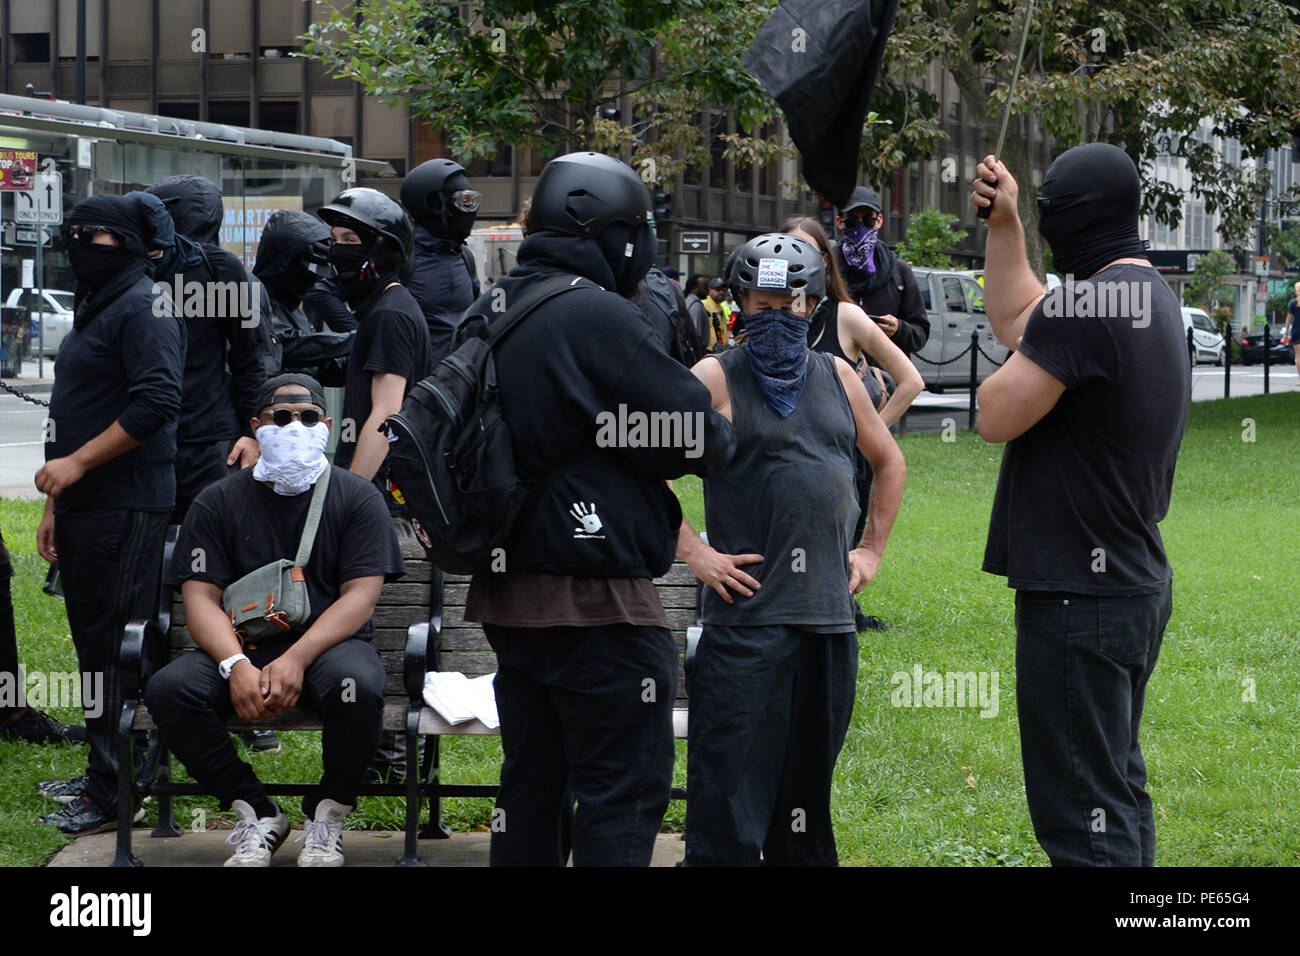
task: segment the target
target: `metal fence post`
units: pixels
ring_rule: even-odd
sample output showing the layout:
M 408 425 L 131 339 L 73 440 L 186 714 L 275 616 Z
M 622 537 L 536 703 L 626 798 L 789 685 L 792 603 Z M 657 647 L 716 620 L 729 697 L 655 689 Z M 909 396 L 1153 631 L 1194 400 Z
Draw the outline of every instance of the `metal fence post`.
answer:
M 979 348 L 978 343 L 978 331 L 972 328 L 971 335 L 970 386 L 970 393 L 968 423 L 968 428 L 973 431 L 976 426 L 977 365 Z
M 1231 350 L 1233 342 L 1232 335 L 1232 324 L 1230 320 L 1226 325 L 1225 344 L 1224 371 L 1224 398 L 1230 397 Z
M 1269 394 L 1270 388 L 1270 373 L 1269 369 L 1270 365 L 1269 359 L 1270 347 L 1270 328 L 1267 320 L 1264 325 L 1263 342 L 1264 370 L 1264 394 Z

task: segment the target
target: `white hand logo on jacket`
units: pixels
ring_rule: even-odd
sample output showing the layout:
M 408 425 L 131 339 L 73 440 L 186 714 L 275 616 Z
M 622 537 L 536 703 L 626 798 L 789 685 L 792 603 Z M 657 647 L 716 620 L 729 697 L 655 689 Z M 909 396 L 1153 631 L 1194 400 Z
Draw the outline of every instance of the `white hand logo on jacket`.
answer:
M 594 502 L 589 505 L 585 503 L 579 502 L 572 505 L 570 513 L 574 520 L 580 522 L 581 527 L 575 529 L 575 533 L 597 534 L 603 526 L 601 520 L 596 513 Z

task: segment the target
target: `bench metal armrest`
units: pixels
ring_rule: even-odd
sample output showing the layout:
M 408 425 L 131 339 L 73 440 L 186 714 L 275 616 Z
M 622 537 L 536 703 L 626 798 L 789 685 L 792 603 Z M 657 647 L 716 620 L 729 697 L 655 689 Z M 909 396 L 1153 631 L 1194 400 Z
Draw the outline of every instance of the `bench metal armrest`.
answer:
M 119 677 L 122 701 L 139 700 L 142 695 L 147 650 L 159 640 L 165 638 L 165 633 L 161 631 L 155 621 L 135 618 L 126 625 L 119 653 Z
M 426 672 L 428 667 L 429 633 L 430 629 L 428 621 L 409 624 L 403 662 L 403 684 L 412 702 L 423 699 L 423 690 Z

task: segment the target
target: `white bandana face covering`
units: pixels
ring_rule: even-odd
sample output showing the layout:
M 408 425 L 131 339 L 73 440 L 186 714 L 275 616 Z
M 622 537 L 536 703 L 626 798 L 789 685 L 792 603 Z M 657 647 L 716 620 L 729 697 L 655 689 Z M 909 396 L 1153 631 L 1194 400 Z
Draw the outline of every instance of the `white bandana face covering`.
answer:
M 260 424 L 255 436 L 259 445 L 260 457 L 254 467 L 253 476 L 256 481 L 273 481 L 273 490 L 278 494 L 288 496 L 301 494 L 314 485 L 329 465 L 324 455 L 330 431 L 323 421 L 309 427 L 298 421 L 294 421 L 283 427 L 272 424 Z

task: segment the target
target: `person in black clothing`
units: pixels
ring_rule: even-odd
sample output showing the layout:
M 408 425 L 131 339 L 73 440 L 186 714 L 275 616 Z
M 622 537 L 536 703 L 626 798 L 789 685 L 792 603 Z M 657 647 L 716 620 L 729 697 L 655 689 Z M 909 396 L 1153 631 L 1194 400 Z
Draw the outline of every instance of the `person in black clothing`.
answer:
M 731 286 L 746 315 L 747 339 L 743 346 L 703 360 L 693 371 L 710 390 L 713 407 L 730 419 L 738 447 L 728 468 L 704 480 L 708 545 L 683 520 L 678 551 L 704 584 L 704 628 L 691 672 L 686 866 L 835 865 L 837 860 L 830 808 L 832 774 L 848 728 L 855 694 L 858 644 L 854 633 L 853 596 L 875 578 L 901 499 L 906 473 L 901 452 L 869 402 L 863 382 L 848 361 L 808 349 L 808 315 L 827 292 L 820 249 L 788 234 L 765 234 L 742 246 L 731 269 Z M 854 489 L 855 449 L 877 474 L 869 502 L 858 502 Z M 852 534 L 859 510 L 869 512 L 860 541 Z
M 402 507 L 387 494 L 387 440 L 378 427 L 390 415 L 399 410 L 408 391 L 433 370 L 426 319 L 412 295 L 398 280 L 399 272 L 410 256 L 413 240 L 412 222 L 399 204 L 374 189 L 352 187 L 319 210 L 320 217 L 333 228 L 329 259 L 337 275 L 340 289 L 360 322 L 347 366 L 342 425 L 334 463 L 374 482 L 385 494 L 400 535 L 414 536 L 410 521 L 402 515 Z M 404 778 L 406 771 L 405 736 L 386 733 L 373 770 L 374 777 Z M 441 576 L 435 573 L 430 588 L 441 590 Z
M 321 327 L 307 317 L 300 305 L 304 296 L 329 270 L 328 261 L 330 230 L 319 218 L 297 210 L 278 210 L 267 219 L 259 243 L 253 274 L 266 288 L 271 299 L 273 332 L 280 347 L 282 370 L 308 372 L 325 386 L 342 386 L 345 382 L 346 360 L 352 347 L 356 332 L 337 332 Z
M 632 300 L 643 312 L 667 352 L 688 368 L 693 366 L 705 352 L 688 311 L 682 291 L 663 269 L 652 265 L 638 286 Z
M 303 311 L 314 328 L 327 329 L 334 332 L 346 332 L 355 331 L 358 326 L 357 318 L 344 299 L 342 290 L 337 275 L 331 272 L 321 278 L 303 293 L 301 301 Z
M 193 777 L 240 817 L 231 841 L 238 847 L 226 866 L 265 866 L 290 829 L 287 818 L 231 744 L 224 725 L 229 717 L 267 718 L 301 703 L 323 716 L 324 778 L 302 801 L 308 819 L 299 866 L 342 866 L 341 822 L 355 804 L 357 787 L 381 733 L 385 674 L 373 641 L 372 616 L 384 582 L 401 576 L 405 569 L 383 498 L 368 481 L 329 464 L 324 454 L 332 421 L 325 416 L 323 387 L 307 375 L 285 374 L 268 379 L 257 402 L 262 407 L 252 424 L 261 453 L 256 465 L 208 487 L 194 503 L 183 527 L 166 583 L 182 588 L 188 626 L 199 648 L 174 660 L 149 680 L 144 699 L 168 743 Z M 295 558 L 317 484 L 328 473 L 328 484 L 316 534 L 303 570 L 311 611 L 308 621 L 279 637 L 246 642 L 237 634 L 222 607 L 223 590 L 245 575 L 276 560 Z
M 187 336 L 187 352 L 176 461 L 177 501 L 172 523 L 181 522 L 192 499 L 208 484 L 256 461 L 256 443 L 243 425 L 253 417 L 254 396 L 264 380 L 279 369 L 272 332 L 270 300 L 264 288 L 251 277 L 238 258 L 217 244 L 224 211 L 221 193 L 211 181 L 196 175 L 179 175 L 162 180 L 146 190 L 165 204 L 174 222 L 176 233 L 198 245 L 168 249 L 154 267 L 155 279 L 163 288 L 183 290 L 183 301 L 177 301 L 178 312 L 183 313 Z M 188 283 L 201 283 L 202 297 L 184 291 Z
M 471 188 L 462 165 L 448 159 L 433 159 L 420 164 L 405 177 L 400 192 L 401 201 L 415 223 L 414 247 L 409 262 L 400 274 L 401 281 L 418 302 L 427 322 L 433 362 L 437 363 L 452 350 L 454 334 L 467 308 L 481 294 L 474 257 L 465 243 L 473 228 L 480 202 L 480 194 Z
M 843 234 L 836 252 L 841 273 L 855 301 L 885 332 L 904 353 L 913 354 L 924 346 L 930 335 L 930 325 L 916 279 L 910 267 L 878 238 L 883 219 L 879 196 L 869 187 L 857 187 L 836 221 Z
M 978 166 L 971 203 L 978 209 L 989 205 L 985 282 L 986 313 L 999 339 L 1014 352 L 979 389 L 979 432 L 987 442 L 1006 442 L 993 503 L 983 567 L 1015 589 L 1017 707 L 1028 805 L 1036 836 L 1055 866 L 1155 865 L 1155 821 L 1139 734 L 1144 701 L 1172 608 L 1172 572 L 1157 525 L 1168 511 L 1177 457 L 1189 409 L 1191 379 L 1179 300 L 1147 258 L 1139 230 L 1141 183 L 1135 164 L 1118 146 L 1097 143 L 1067 149 L 1048 169 L 1039 193 L 1039 228 L 1061 273 L 1075 276 L 1074 284 L 1046 293 L 1028 263 L 1014 177 L 991 155 Z M 1118 283 L 1130 294 L 1118 300 L 1097 289 Z
M 10 582 L 14 572 L 9 553 L 0 534 L 0 688 L 0 740 L 16 739 L 38 744 L 60 742 L 84 743 L 87 739 L 85 727 L 62 724 L 43 712 L 20 703 L 20 694 L 25 692 L 20 676 L 17 642 Z
M 151 279 L 147 248 L 152 238 L 151 213 L 139 197 L 95 195 L 76 205 L 67 218 L 65 242 L 76 283 L 74 323 L 56 362 L 49 417 L 57 426 L 45 448 L 46 463 L 36 475 L 36 487 L 48 497 L 37 535 L 39 554 L 60 566 L 68 618 L 82 673 L 103 674 L 104 700 L 99 715 L 86 721 L 91 746 L 89 768 L 81 792 L 67 807 L 40 819 L 70 834 L 93 832 L 116 824 L 116 724 L 119 714 L 118 653 L 125 625 L 133 618 L 151 617 L 157 607 L 163 543 L 169 516 L 175 506 L 177 422 L 181 409 L 186 350 L 184 325 L 168 295 Z
M 499 662 L 495 685 L 504 754 L 497 808 L 505 826 L 491 834 L 492 865 L 565 865 L 567 825 L 571 822 L 573 865 L 648 865 L 669 798 L 674 748 L 672 722 L 678 655 L 652 580 L 670 567 L 682 511 L 664 481 L 687 473 L 710 474 L 730 460 L 732 441 L 726 421 L 711 409 L 706 388 L 668 354 L 645 318 L 627 298 L 646 273 L 655 247 L 647 186 L 630 167 L 608 156 L 586 151 L 559 157 L 544 167 L 532 200 L 529 235 L 518 249 L 517 266 L 470 309 L 491 316 L 491 298 L 500 293 L 507 305 L 536 284 L 560 276 L 584 277 L 603 288 L 572 288 L 536 309 L 494 350 L 504 419 L 510 431 L 518 475 L 541 483 L 521 509 L 505 542 L 506 570 L 475 573 L 467 599 L 466 620 L 481 621 Z M 651 448 L 608 434 L 610 417 L 666 414 L 690 423 L 692 441 Z

